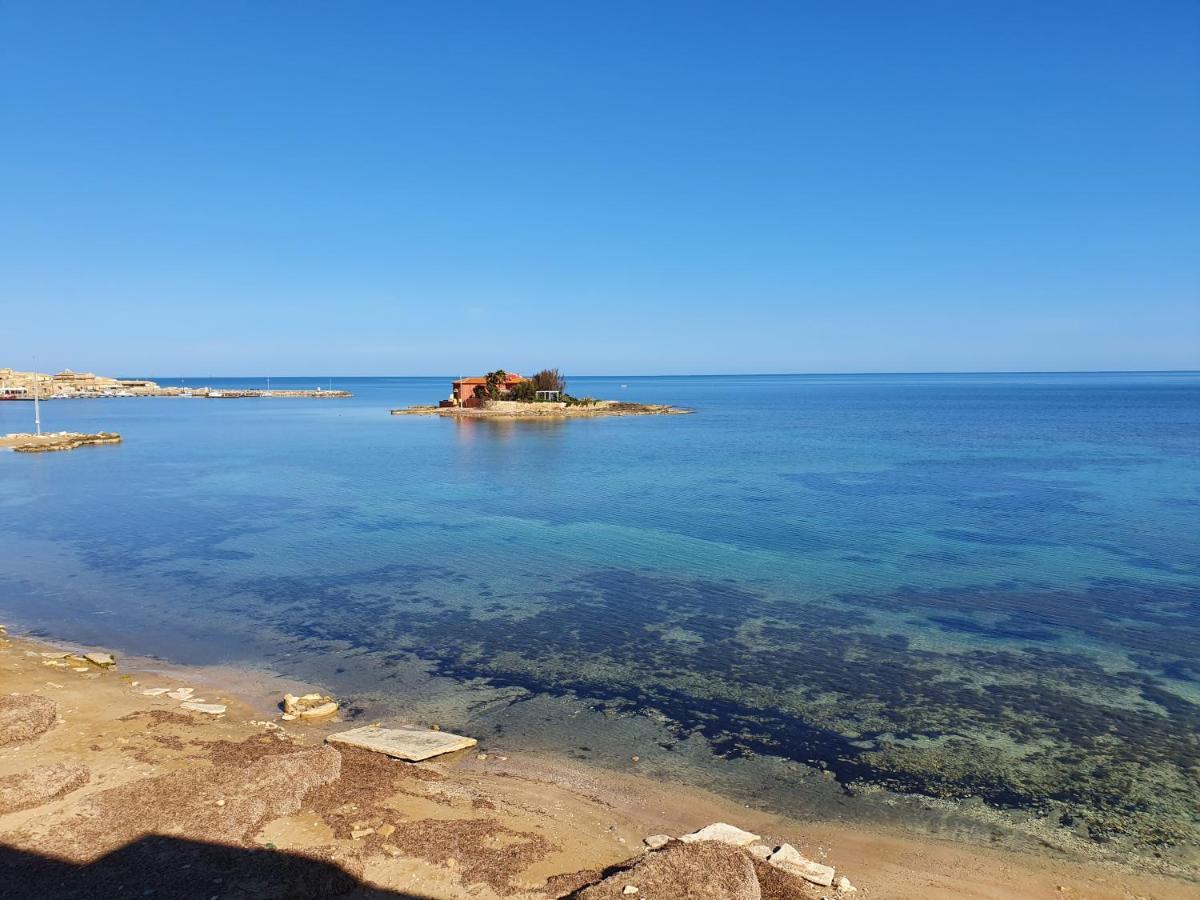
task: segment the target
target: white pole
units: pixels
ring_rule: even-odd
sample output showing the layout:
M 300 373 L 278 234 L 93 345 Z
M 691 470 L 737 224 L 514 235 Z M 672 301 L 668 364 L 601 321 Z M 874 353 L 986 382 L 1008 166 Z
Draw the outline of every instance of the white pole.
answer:
M 35 423 L 36 435 L 41 436 L 40 406 L 39 397 L 39 377 L 38 379 L 36 356 L 33 365 L 34 370 L 33 374 L 34 378 L 34 397 Z

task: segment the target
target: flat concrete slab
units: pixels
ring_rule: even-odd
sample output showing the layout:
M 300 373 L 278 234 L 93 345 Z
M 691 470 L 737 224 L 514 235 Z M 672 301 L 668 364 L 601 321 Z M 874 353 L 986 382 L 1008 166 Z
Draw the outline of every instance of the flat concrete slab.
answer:
M 475 746 L 478 740 L 458 735 L 412 726 L 402 726 L 395 728 L 365 726 L 351 730 L 330 735 L 325 740 L 336 744 L 344 744 L 369 750 L 407 761 L 416 762 L 447 753 Z

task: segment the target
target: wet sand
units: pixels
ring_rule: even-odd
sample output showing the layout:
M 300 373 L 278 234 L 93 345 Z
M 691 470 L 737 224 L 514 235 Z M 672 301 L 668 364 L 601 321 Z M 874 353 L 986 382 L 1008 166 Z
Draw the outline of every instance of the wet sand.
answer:
M 282 721 L 275 705 L 285 691 L 302 692 L 311 686 L 241 670 L 173 667 L 147 660 L 125 659 L 106 669 L 46 657 L 62 649 L 14 637 L 0 642 L 0 696 L 12 709 L 0 712 L 0 877 L 5 885 L 24 885 L 32 896 L 134 895 L 153 888 L 158 896 L 260 896 L 560 897 L 598 878 L 601 871 L 643 856 L 642 838 L 659 833 L 677 836 L 720 820 L 754 831 L 772 845 L 785 841 L 847 875 L 859 889 L 855 897 L 919 898 L 1180 898 L 1196 896 L 1198 885 L 1117 868 L 829 825 L 802 823 L 748 809 L 714 794 L 505 748 L 483 746 L 416 765 L 323 744 L 326 734 L 353 726 L 335 720 L 312 724 Z M 146 689 L 194 687 L 194 698 L 227 706 L 224 716 L 190 712 L 165 695 L 145 696 Z M 762 896 L 815 898 L 835 892 L 790 878 L 764 885 Z

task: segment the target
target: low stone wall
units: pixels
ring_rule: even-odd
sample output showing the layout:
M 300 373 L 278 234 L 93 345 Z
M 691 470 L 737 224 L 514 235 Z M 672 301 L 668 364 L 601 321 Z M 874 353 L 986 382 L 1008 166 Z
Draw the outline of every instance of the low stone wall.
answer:
M 515 413 L 528 412 L 540 409 L 563 409 L 567 406 L 565 402 L 546 402 L 530 403 L 515 401 L 489 400 L 482 400 L 478 408 L 495 412 Z

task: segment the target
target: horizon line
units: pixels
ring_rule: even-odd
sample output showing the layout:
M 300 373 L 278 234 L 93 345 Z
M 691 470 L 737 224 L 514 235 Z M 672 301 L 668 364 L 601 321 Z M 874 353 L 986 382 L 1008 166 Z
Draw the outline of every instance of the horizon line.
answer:
M 1101 369 L 961 370 L 829 371 L 799 372 L 702 372 L 678 373 L 565 373 L 566 378 L 684 378 L 707 377 L 796 377 L 938 375 L 1012 375 L 1163 374 L 1200 374 L 1200 368 L 1194 369 Z M 208 378 L 308 378 L 314 379 L 381 378 L 403 378 L 424 379 L 461 377 L 453 374 L 313 374 L 210 374 L 203 375 L 130 375 L 116 377 L 201 380 Z

